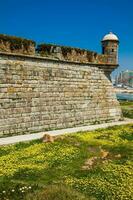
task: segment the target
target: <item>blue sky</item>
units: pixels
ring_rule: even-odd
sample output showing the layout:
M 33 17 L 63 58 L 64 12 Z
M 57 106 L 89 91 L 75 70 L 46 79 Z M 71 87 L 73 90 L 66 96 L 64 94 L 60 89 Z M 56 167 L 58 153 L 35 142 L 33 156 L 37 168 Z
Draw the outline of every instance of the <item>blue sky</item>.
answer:
M 115 74 L 119 71 L 127 69 L 133 69 L 133 0 L 0 0 L 0 33 L 1 33 L 19 36 L 35 40 L 39 43 L 43 42 L 50 43 L 72 46 L 83 48 L 96 51 L 101 53 L 101 46 L 100 42 L 103 36 L 110 31 L 114 32 L 120 38 L 119 59 L 120 67 L 115 73 Z

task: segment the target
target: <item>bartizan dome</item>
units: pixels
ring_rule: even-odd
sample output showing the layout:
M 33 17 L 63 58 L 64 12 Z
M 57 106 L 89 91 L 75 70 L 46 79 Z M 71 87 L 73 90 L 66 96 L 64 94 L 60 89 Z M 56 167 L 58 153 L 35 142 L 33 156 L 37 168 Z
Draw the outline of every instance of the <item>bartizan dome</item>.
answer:
M 110 33 L 105 35 L 102 40 L 103 41 L 113 41 L 111 40 L 115 41 L 119 41 L 118 37 L 114 34 L 111 32 Z

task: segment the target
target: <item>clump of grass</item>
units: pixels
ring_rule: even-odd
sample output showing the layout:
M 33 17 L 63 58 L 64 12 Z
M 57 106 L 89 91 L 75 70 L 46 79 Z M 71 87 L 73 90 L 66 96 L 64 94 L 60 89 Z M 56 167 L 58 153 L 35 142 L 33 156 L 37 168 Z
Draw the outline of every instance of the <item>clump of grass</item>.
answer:
M 120 101 L 121 109 L 122 107 L 122 112 L 124 117 L 133 119 L 133 101 Z
M 59 185 L 50 185 L 52 186 L 47 186 L 43 191 L 33 194 L 28 195 L 26 198 L 26 200 L 34 200 L 32 199 L 37 200 L 94 200 L 94 198 L 90 197 L 85 197 L 82 193 L 78 192 L 71 188 L 65 186 Z
M 133 110 L 122 109 L 123 115 L 124 117 L 133 119 Z
M 133 101 L 123 101 L 125 100 L 122 101 L 121 99 L 120 104 L 122 106 L 133 106 Z
M 11 180 L 10 185 L 8 181 L 9 181 L 8 179 L 2 182 L 0 182 L 0 200 L 24 200 L 27 195 L 27 194 L 31 193 L 31 194 L 38 190 L 39 188 L 37 184 L 31 185 L 32 184 L 23 183 L 19 183 L 12 181 Z

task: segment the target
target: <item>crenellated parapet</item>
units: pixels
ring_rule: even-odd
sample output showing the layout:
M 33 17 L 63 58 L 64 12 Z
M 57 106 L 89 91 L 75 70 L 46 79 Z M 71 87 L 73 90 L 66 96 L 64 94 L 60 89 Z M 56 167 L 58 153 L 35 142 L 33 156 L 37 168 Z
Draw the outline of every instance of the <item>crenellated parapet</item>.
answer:
M 30 40 L 14 36 L 10 36 L 2 34 L 0 34 L 0 52 L 15 53 L 20 54 L 31 55 L 35 55 L 35 47 L 36 43 L 32 40 Z
M 13 53 L 20 55 L 20 54 L 25 55 L 29 55 L 52 59 L 55 59 L 63 61 L 83 63 L 106 65 L 105 64 L 113 65 L 113 69 L 115 69 L 118 65 L 116 61 L 117 54 L 115 54 L 116 50 L 116 47 L 114 48 L 115 50 L 111 54 L 110 51 L 110 46 L 112 45 L 112 41 L 102 41 L 103 49 L 104 49 L 103 54 L 99 54 L 93 51 L 90 51 L 86 49 L 76 48 L 72 47 L 64 46 L 49 44 L 41 44 L 36 47 L 36 43 L 32 40 L 30 40 L 13 36 L 9 36 L 0 34 L 0 52 Z M 112 72 L 112 67 L 111 70 Z
M 40 46 L 39 44 L 36 50 L 36 54 L 43 57 L 54 58 L 61 60 L 73 62 L 87 63 L 98 64 L 114 64 L 116 63 L 112 63 L 108 60 L 108 56 L 107 55 L 99 54 L 93 51 L 91 51 L 84 49 L 70 47 L 64 46 L 55 45 L 51 44 L 41 44 Z

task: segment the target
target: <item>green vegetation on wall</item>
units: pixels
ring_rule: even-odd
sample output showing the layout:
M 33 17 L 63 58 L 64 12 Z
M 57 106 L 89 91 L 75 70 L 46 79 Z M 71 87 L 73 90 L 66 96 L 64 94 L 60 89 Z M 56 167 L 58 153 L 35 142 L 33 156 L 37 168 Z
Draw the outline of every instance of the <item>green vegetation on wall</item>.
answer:
M 86 56 L 88 59 L 88 61 L 91 61 L 92 57 L 97 55 L 97 53 L 95 52 L 89 51 L 85 49 L 76 48 L 67 46 L 64 46 L 52 44 L 41 44 L 37 47 L 36 51 L 42 55 L 46 55 L 46 56 L 51 54 L 53 53 L 61 53 L 65 58 L 68 54 L 68 53 L 70 54 L 69 57 L 72 53 L 73 50 L 78 57 L 78 54 L 85 54 L 86 52 Z M 58 52 L 57 48 L 60 49 L 59 52 Z
M 18 37 L 5 35 L 4 34 L 0 34 L 0 43 L 3 42 L 3 44 L 8 43 L 10 44 L 10 49 L 12 50 L 21 49 L 23 48 L 27 50 L 31 44 L 32 45 L 34 46 L 37 44 L 32 40 L 30 40 Z

